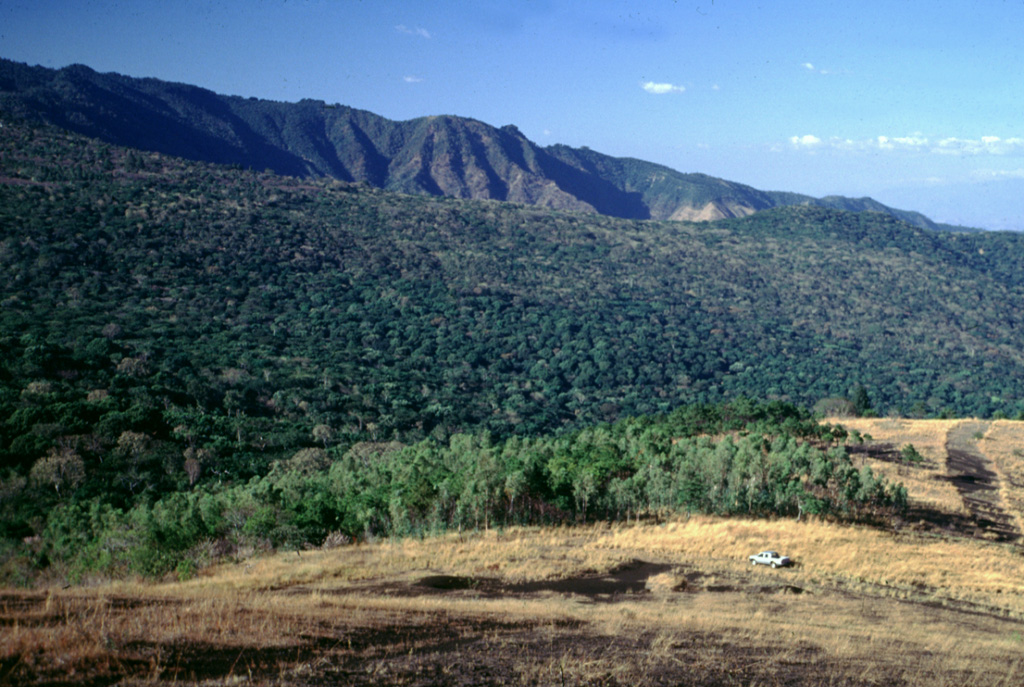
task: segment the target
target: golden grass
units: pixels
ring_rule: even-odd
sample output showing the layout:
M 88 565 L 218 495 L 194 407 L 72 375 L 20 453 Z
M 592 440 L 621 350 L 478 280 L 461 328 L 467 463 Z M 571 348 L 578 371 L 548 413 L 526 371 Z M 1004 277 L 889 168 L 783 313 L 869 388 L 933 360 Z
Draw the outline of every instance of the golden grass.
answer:
M 1024 560 L 1016 548 L 962 539 L 907 534 L 897 535 L 873 529 L 826 523 L 797 523 L 789 520 L 763 521 L 693 518 L 686 522 L 671 523 L 661 527 L 622 528 L 604 535 L 595 546 L 634 547 L 679 562 L 693 561 L 695 565 L 731 573 L 747 567 L 746 556 L 763 548 L 778 548 L 791 556 L 800 568 L 787 578 L 809 587 L 841 585 L 853 589 L 870 589 L 873 594 L 951 602 L 968 601 L 1024 618 Z
M 853 418 L 830 418 L 829 422 L 870 434 L 874 445 L 891 445 L 897 449 L 908 443 L 913 445 L 927 458 L 927 464 L 921 467 L 900 467 L 877 460 L 866 460 L 872 469 L 890 479 L 904 483 L 914 504 L 957 515 L 969 515 L 969 511 L 952 483 L 947 478 L 951 476 L 947 465 L 946 444 L 950 433 L 965 423 L 985 422 L 976 420 L 928 420 Z M 1024 533 L 1024 421 L 997 420 L 988 423 L 984 434 L 975 441 L 976 448 L 989 462 L 988 467 L 996 474 L 1002 507 L 1013 519 L 1018 530 Z
M 441 574 L 498 580 L 505 584 L 568 578 L 585 573 L 597 574 L 634 559 L 695 567 L 710 573 L 772 575 L 763 567 L 748 571 L 747 555 L 765 548 L 778 548 L 792 557 L 798 566 L 786 578 L 806 587 L 842 585 L 851 588 L 871 588 L 876 595 L 976 603 L 1024 619 L 1024 558 L 1017 547 L 961 538 L 889 532 L 871 528 L 816 521 L 734 519 L 696 516 L 656 525 L 597 525 L 573 528 L 515 528 L 501 533 L 493 531 L 466 536 L 452 535 L 425 540 L 411 539 L 297 555 L 293 552 L 267 557 L 250 566 L 237 564 L 214 567 L 190 582 L 141 587 L 152 595 L 215 595 L 230 592 L 250 594 L 266 590 L 303 588 L 323 592 L 363 588 L 381 583 L 406 584 L 426 575 Z M 113 594 L 136 595 L 141 588 L 117 583 L 108 588 Z
M 224 564 L 210 568 L 194 580 L 170 588 L 257 590 L 275 589 L 300 585 L 327 588 L 388 578 L 402 580 L 433 571 L 470 576 L 500 577 L 510 583 L 566 577 L 585 569 L 607 569 L 625 561 L 624 554 L 590 548 L 585 544 L 609 525 L 597 525 L 584 528 L 515 528 L 502 532 L 495 530 L 468 535 L 448 534 L 426 539 L 389 540 L 376 544 L 354 546 L 340 549 L 281 554 L 251 561 L 246 564 Z
M 356 661 L 370 672 L 422 669 L 422 662 L 450 661 L 445 669 L 457 670 L 468 654 L 444 655 L 436 649 L 439 631 L 466 651 L 500 657 L 516 684 L 621 680 L 647 685 L 639 676 L 675 670 L 679 661 L 712 680 L 720 666 L 731 666 L 761 681 L 797 668 L 835 681 L 887 682 L 894 669 L 913 684 L 940 684 L 969 676 L 968 684 L 1005 684 L 1018 671 L 1024 613 L 1024 559 L 1015 548 L 982 541 L 897 534 L 821 522 L 761 521 L 695 517 L 668 523 L 551 529 L 535 528 L 373 544 L 321 552 L 276 554 L 253 563 L 220 566 L 187 583 L 159 584 L 120 583 L 98 588 L 50 591 L 44 598 L 10 593 L 1 605 L 0 662 L 18 667 L 12 674 L 73 681 L 81 675 L 133 676 L 158 682 L 189 678 L 189 657 L 211 648 L 235 648 L 220 670 L 233 675 L 278 675 L 287 683 L 313 681 L 320 666 Z M 672 583 L 693 572 L 698 579 L 677 592 L 627 594 L 600 602 L 586 595 L 554 592 L 485 594 L 469 589 L 448 593 L 418 591 L 415 582 L 429 573 L 488 579 L 503 585 L 542 580 L 600 576 L 636 558 L 672 566 Z M 791 554 L 799 565 L 791 570 L 750 569 L 745 556 L 769 545 Z M 273 647 L 283 651 L 260 671 Z M 310 649 L 310 642 L 327 642 L 320 654 Z M 803 589 L 803 594 L 781 594 L 787 588 Z
M 88 588 L 0 594 L 0 684 L 99 681 L 156 684 L 185 680 L 271 684 L 489 683 L 494 684 L 718 684 L 724 681 L 770 684 L 801 676 L 804 682 L 825 684 L 1016 685 L 1024 674 L 1024 556 L 1019 546 L 953 536 L 890 531 L 811 520 L 755 520 L 695 517 L 660 523 L 507 530 L 381 542 L 325 551 L 291 552 L 209 568 L 189 582 L 157 584 L 122 582 Z M 946 437 L 959 421 L 846 420 L 842 423 L 898 447 L 912 442 L 930 463 L 892 476 L 906 483 L 914 502 L 962 514 L 959 495 L 944 482 Z M 1003 502 L 1020 519 L 1024 499 L 1023 423 L 993 422 L 979 445 L 1003 478 Z M 622 594 L 588 592 L 584 581 L 611 579 L 636 559 L 647 562 L 654 573 Z M 748 566 L 746 556 L 764 548 L 777 548 L 794 558 L 795 568 L 776 571 Z M 430 575 L 472 582 L 452 590 L 428 588 L 418 583 Z
M 831 418 L 827 421 L 871 436 L 870 444 L 891 446 L 897 451 L 907 444 L 911 444 L 927 459 L 924 465 L 912 468 L 898 466 L 891 463 L 869 459 L 865 461 L 875 472 L 894 482 L 902 482 L 907 489 L 913 504 L 956 515 L 967 516 L 969 512 L 953 484 L 940 478 L 948 476 L 945 446 L 948 432 L 963 420 L 922 420 L 895 418 Z
M 40 603 L 23 612 L 9 610 L 12 600 L 30 605 L 31 595 L 10 595 L 0 607 L 9 624 L 0 631 L 0 658 L 9 673 L 33 675 L 44 679 L 56 675 L 72 681 L 82 678 L 140 672 L 157 678 L 163 670 L 161 656 L 167 647 L 197 645 L 224 647 L 271 646 L 295 646 L 305 626 L 299 619 L 266 614 L 263 601 L 236 595 L 224 596 L 191 595 L 167 598 L 140 587 L 139 594 L 130 597 L 112 595 L 108 589 L 68 592 L 51 590 Z
M 1000 475 L 1001 482 L 1000 490 L 1004 506 L 1014 517 L 1019 530 L 1024 533 L 1024 421 L 997 420 L 991 424 L 982 439 L 978 444 L 981 451 L 992 463 L 994 468 Z

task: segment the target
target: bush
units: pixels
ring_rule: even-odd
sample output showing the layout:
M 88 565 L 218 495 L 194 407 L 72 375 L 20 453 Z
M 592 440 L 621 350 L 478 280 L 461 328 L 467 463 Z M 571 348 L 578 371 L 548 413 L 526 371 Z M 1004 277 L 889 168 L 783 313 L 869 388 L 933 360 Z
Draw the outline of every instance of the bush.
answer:
M 919 464 L 924 461 L 924 456 L 918 452 L 918 450 L 911 444 L 907 444 L 900 450 L 900 457 L 903 462 L 915 465 Z

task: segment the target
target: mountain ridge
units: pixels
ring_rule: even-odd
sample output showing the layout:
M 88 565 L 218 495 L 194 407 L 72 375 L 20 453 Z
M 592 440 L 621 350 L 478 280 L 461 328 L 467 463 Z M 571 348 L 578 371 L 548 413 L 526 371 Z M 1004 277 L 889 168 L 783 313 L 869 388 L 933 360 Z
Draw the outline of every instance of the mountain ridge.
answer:
M 358 108 L 307 99 L 292 103 L 218 94 L 198 86 L 98 72 L 78 63 L 58 70 L 0 59 L 0 108 L 11 115 L 57 126 L 111 143 L 201 161 L 236 165 L 291 176 L 331 177 L 344 181 L 358 181 L 386 190 L 461 198 L 489 199 L 631 219 L 710 220 L 741 217 L 775 206 L 806 205 L 885 213 L 927 229 L 961 229 L 935 223 L 921 213 L 891 208 L 870 198 L 814 197 L 792 192 L 766 191 L 700 173 L 683 173 L 666 166 L 629 157 L 615 158 L 592 150 L 557 144 L 543 148 L 530 140 L 512 124 L 498 128 L 472 118 L 436 114 L 398 122 Z

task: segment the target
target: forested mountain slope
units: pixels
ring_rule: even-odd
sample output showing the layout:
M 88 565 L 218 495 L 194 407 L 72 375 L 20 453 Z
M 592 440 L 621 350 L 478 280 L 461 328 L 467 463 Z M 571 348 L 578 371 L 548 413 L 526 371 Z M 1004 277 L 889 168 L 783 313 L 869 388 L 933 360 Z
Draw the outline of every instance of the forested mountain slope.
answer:
M 630 221 L 507 204 L 399 194 L 333 181 L 306 181 L 194 163 L 113 147 L 69 134 L 5 123 L 0 130 L 0 263 L 7 278 L 0 284 L 4 460 L 19 463 L 37 458 L 62 435 L 97 431 L 108 439 L 129 428 L 169 436 L 178 419 L 197 412 L 239 441 L 302 442 L 317 424 L 352 438 L 412 438 L 481 426 L 500 434 L 530 433 L 742 394 L 811 403 L 864 384 L 879 411 L 983 415 L 1024 411 L 1021 237 L 1011 234 L 962 235 L 924 231 L 884 215 L 792 206 L 716 223 Z
M 878 413 L 1014 415 L 1024 413 L 1024 247 L 1020 234 L 956 234 L 924 230 L 882 214 L 793 206 L 717 222 L 637 221 L 496 202 L 393 193 L 362 184 L 282 177 L 121 148 L 49 127 L 31 127 L 0 118 L 0 416 L 0 580 L 21 579 L 57 560 L 83 571 L 127 565 L 151 575 L 210 558 L 202 547 L 212 539 L 245 546 L 316 543 L 333 531 L 368 535 L 483 524 L 491 517 L 563 521 L 642 508 L 696 508 L 713 512 L 791 513 L 801 507 L 848 513 L 900 506 L 901 492 L 856 471 L 844 455 L 811 451 L 808 440 L 830 445 L 804 411 L 737 401 L 720 416 L 734 430 L 765 419 L 801 431 L 797 439 L 772 441 L 770 454 L 782 471 L 772 486 L 751 487 L 763 434 L 717 444 L 702 435 L 703 410 L 680 412 L 695 441 L 677 444 L 681 425 L 651 419 L 681 406 L 748 396 L 809 405 L 863 386 Z M 609 431 L 592 425 L 641 414 Z
M 288 103 L 221 95 L 193 86 L 96 72 L 80 64 L 54 71 L 0 59 L 0 110 L 10 116 L 52 124 L 112 143 L 202 161 L 231 164 L 293 176 L 325 176 L 407 193 L 500 200 L 635 219 L 710 220 L 741 216 L 780 205 L 810 205 L 889 214 L 929 229 L 938 226 L 919 213 L 891 209 L 873 200 L 832 197 L 817 199 L 796 193 L 768 192 L 701 174 L 684 174 L 660 165 L 629 158 L 615 158 L 587 149 L 537 146 L 513 126 L 497 128 L 475 120 L 453 116 L 433 116 L 398 122 L 362 110 L 310 100 Z

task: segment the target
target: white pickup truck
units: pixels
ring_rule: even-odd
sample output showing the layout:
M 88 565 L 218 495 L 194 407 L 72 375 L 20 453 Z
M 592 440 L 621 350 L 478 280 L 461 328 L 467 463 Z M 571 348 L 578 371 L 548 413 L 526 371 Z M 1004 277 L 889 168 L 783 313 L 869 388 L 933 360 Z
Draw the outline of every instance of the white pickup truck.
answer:
M 774 551 L 763 551 L 757 554 L 749 556 L 750 563 L 755 566 L 759 564 L 768 565 L 773 568 L 782 567 L 791 565 L 790 557 L 781 555 Z

